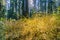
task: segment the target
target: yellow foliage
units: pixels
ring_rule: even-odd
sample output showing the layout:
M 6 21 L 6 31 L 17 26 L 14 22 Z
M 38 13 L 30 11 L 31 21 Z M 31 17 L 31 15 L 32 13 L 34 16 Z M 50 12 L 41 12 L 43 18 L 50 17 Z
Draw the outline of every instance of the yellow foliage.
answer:
M 12 40 L 16 39 L 15 40 L 54 40 L 55 33 L 56 27 L 56 17 L 54 16 L 49 15 L 49 16 L 36 17 L 30 18 L 26 18 L 15 21 L 13 20 L 7 21 L 5 22 L 7 30 L 6 32 L 6 36 L 7 40 L 8 40 L 9 37 L 11 39 L 9 40 L 13 39 Z M 52 39 L 52 38 L 53 38 L 54 39 Z

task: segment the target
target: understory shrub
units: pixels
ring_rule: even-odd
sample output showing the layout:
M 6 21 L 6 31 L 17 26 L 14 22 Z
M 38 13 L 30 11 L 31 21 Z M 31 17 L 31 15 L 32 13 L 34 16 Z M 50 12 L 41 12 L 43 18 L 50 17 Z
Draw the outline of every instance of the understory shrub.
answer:
M 60 29 L 57 28 L 60 27 L 60 19 L 55 15 L 39 16 L 38 14 L 38 16 L 36 15 L 37 16 L 30 18 L 22 18 L 19 20 L 13 20 L 11 19 L 4 22 L 4 23 L 6 30 L 7 31 L 3 30 L 5 31 L 5 36 L 6 40 L 60 40 L 60 32 L 57 31 L 60 31 Z M 3 33 L 3 32 L 2 31 L 2 33 Z M 4 37 L 3 36 L 3 38 L 4 38 Z
M 6 29 L 4 25 L 4 22 L 0 21 L 0 40 L 6 40 L 5 37 L 5 31 Z

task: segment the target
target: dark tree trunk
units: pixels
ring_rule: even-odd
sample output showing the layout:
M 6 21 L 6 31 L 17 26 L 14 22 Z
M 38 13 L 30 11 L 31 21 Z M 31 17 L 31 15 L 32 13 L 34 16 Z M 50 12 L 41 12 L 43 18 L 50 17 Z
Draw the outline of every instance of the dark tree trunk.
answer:
M 0 1 L 0 12 L 1 10 L 2 5 Z
M 53 5 L 53 1 L 52 0 L 48 2 L 48 13 L 53 13 L 53 8 L 52 10 Z
M 28 13 L 29 15 L 28 10 L 28 0 L 23 0 L 22 12 L 22 13 L 24 17 L 28 17 Z

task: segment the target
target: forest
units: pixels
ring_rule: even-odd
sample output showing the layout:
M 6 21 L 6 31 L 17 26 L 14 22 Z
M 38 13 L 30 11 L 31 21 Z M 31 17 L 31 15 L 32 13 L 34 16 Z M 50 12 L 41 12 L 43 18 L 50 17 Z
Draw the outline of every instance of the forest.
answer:
M 60 40 L 60 0 L 0 0 L 0 40 Z

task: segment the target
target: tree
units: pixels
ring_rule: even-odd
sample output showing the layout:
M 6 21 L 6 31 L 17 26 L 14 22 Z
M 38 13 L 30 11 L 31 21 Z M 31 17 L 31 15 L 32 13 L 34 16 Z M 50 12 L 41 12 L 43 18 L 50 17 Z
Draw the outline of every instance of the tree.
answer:
M 55 3 L 51 0 L 49 0 L 48 3 L 48 13 L 53 13 L 53 8 L 52 8 L 54 4 Z
M 3 18 L 5 17 L 5 7 L 2 3 L 2 0 L 0 2 L 0 18 L 4 17 Z
M 8 11 L 7 18 L 10 19 L 8 18 L 17 19 L 17 0 L 10 0 L 10 9 L 6 11 Z M 7 6 L 8 6 L 8 5 L 7 4 Z
M 0 1 L 0 12 L 1 10 L 2 5 Z
M 28 0 L 24 0 L 21 2 L 23 2 L 22 6 L 23 4 L 22 9 L 22 13 L 24 17 L 28 17 L 29 12 L 28 11 Z

